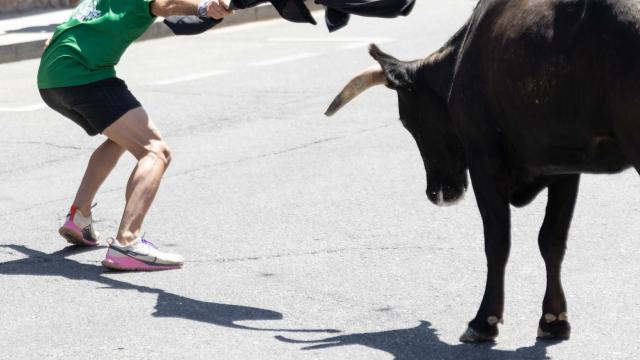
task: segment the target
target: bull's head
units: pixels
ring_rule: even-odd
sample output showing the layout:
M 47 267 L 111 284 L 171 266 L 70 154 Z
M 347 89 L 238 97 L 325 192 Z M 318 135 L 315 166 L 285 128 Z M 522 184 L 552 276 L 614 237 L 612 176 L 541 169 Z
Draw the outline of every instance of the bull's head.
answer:
M 398 93 L 400 120 L 417 142 L 427 175 L 427 195 L 430 201 L 440 206 L 453 204 L 462 198 L 468 185 L 464 149 L 451 120 L 444 95 L 439 93 L 430 85 L 429 76 L 433 70 L 429 63 L 423 60 L 408 62 L 401 61 L 383 52 L 376 46 L 372 44 L 369 50 L 370 54 L 379 64 L 367 69 L 352 79 L 335 99 L 326 112 L 327 117 L 333 115 L 348 102 L 370 87 L 377 85 L 385 85 Z

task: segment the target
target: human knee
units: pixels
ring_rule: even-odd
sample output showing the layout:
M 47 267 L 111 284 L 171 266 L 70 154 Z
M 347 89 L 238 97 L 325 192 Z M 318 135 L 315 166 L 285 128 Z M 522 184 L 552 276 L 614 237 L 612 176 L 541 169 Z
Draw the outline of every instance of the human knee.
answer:
M 123 153 L 124 153 L 125 149 L 116 143 L 108 139 L 104 142 L 92 153 L 90 161 L 92 162 L 105 163 L 110 163 L 118 160 Z
M 167 144 L 163 141 L 158 141 L 151 144 L 150 146 L 146 147 L 147 155 L 153 156 L 163 162 L 165 167 L 168 167 L 171 162 L 172 155 L 171 154 L 171 150 Z
M 172 160 L 172 151 L 165 143 L 165 147 L 163 151 L 164 156 L 165 166 L 169 166 Z
M 114 141 L 110 139 L 108 139 L 103 143 L 103 148 L 104 146 L 105 150 L 118 155 L 119 156 L 121 156 L 126 150 L 126 149 Z

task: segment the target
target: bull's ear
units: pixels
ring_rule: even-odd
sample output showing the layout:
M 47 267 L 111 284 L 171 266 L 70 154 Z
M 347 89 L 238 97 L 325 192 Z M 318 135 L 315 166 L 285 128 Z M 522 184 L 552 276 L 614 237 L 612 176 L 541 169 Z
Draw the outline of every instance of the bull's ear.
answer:
M 370 44 L 369 49 L 370 55 L 382 66 L 385 77 L 387 80 L 387 86 L 393 89 L 396 89 L 408 86 L 413 84 L 415 76 L 414 77 L 415 72 L 412 63 L 401 61 L 388 54 L 387 54 L 382 51 L 374 44 Z

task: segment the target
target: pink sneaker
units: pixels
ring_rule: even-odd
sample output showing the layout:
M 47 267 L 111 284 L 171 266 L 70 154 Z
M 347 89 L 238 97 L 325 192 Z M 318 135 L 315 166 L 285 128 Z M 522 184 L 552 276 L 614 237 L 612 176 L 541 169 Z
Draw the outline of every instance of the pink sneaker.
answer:
M 92 223 L 93 223 L 91 215 L 87 217 L 83 216 L 82 214 L 74 204 L 71 208 L 64 224 L 59 230 L 59 234 L 71 244 L 82 246 L 96 246 L 98 242 L 98 234 L 94 229 Z
M 116 239 L 112 239 L 108 240 L 109 246 L 106 257 L 102 262 L 102 265 L 108 268 L 116 270 L 131 271 L 140 270 L 140 271 L 163 270 L 176 269 L 182 267 L 184 260 L 182 256 L 175 254 L 161 252 L 155 245 L 141 237 L 139 237 L 130 244 L 125 246 L 121 245 Z

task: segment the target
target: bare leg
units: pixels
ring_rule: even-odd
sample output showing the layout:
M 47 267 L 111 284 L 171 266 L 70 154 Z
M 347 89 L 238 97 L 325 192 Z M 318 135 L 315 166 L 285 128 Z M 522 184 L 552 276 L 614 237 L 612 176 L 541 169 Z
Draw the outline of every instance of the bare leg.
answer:
M 126 191 L 126 204 L 117 237 L 118 242 L 124 245 L 131 243 L 139 234 L 144 219 L 154 199 L 160 184 L 161 179 L 171 160 L 170 150 L 144 109 L 140 107 L 130 111 L 104 131 L 105 135 L 135 156 L 138 162 L 129 179 Z
M 115 166 L 121 156 L 124 152 L 124 149 L 116 143 L 108 139 L 95 150 L 90 159 L 86 170 L 76 195 L 73 203 L 80 211 L 85 216 L 89 216 L 91 211 L 91 205 L 99 188 Z

